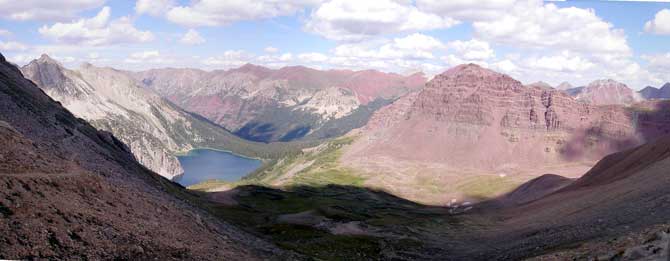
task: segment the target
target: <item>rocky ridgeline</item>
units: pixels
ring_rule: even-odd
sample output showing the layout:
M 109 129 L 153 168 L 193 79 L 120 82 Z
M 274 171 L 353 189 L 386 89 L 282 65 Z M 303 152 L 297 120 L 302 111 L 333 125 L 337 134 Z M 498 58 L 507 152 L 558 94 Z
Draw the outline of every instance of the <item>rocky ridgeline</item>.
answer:
M 24 76 L 33 81 L 51 97 L 60 102 L 69 110 L 76 115 L 92 123 L 95 127 L 111 132 L 122 141 L 128 145 L 138 161 L 150 169 L 168 178 L 172 178 L 183 173 L 180 163 L 174 155 L 175 152 L 190 149 L 191 145 L 176 139 L 171 131 L 176 128 L 171 125 L 184 124 L 189 121 L 184 113 L 166 102 L 161 98 L 141 88 L 134 80 L 123 73 L 109 68 L 98 68 L 86 63 L 77 71 L 66 69 L 60 63 L 43 54 L 39 59 L 33 61 L 21 69 Z

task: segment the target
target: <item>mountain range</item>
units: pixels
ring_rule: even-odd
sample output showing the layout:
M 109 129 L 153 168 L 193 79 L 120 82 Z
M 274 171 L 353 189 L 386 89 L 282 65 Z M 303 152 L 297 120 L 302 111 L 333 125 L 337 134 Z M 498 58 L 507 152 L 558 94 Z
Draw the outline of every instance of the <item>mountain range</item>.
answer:
M 199 114 L 249 140 L 266 142 L 273 141 L 289 141 L 297 139 L 320 139 L 338 136 L 363 125 L 372 112 L 396 98 L 408 92 L 421 88 L 427 79 L 420 73 L 407 76 L 370 70 L 363 71 L 337 70 L 323 71 L 300 66 L 285 67 L 276 70 L 246 63 L 243 67 L 227 70 L 217 70 L 209 72 L 195 69 L 157 69 L 133 73 L 134 77 L 143 83 L 145 87 L 154 91 L 187 111 Z
M 287 146 L 283 149 L 277 146 L 267 146 L 243 140 L 225 129 L 197 115 L 187 112 L 149 90 L 144 89 L 128 72 L 85 64 L 76 70 L 67 69 L 47 55 L 43 55 L 38 59 L 34 60 L 21 68 L 22 73 L 52 98 L 58 101 L 75 115 L 86 120 L 97 128 L 111 132 L 128 146 L 138 161 L 150 169 L 170 179 L 180 176 L 183 171 L 175 155 L 199 147 L 207 147 L 227 150 L 253 157 L 267 158 L 279 155 Z
M 595 81 L 576 97 L 542 83 L 525 85 L 511 77 L 473 64 L 458 65 L 416 88 L 391 84 L 365 85 L 357 89 L 332 79 L 295 80 L 315 72 L 301 67 L 272 70 L 250 65 L 222 72 L 222 82 L 210 80 L 217 88 L 197 88 L 193 85 L 165 84 L 177 91 L 189 87 L 194 91 L 243 100 L 245 104 L 264 100 L 281 115 L 307 113 L 321 120 L 295 139 L 318 139 L 310 136 L 329 125 L 340 130 L 325 136 L 335 138 L 313 142 L 255 143 L 238 138 L 223 127 L 154 93 L 152 80 L 160 79 L 170 82 L 171 77 L 146 78 L 140 73 L 86 65 L 71 71 L 45 55 L 20 69 L 0 58 L 0 186 L 0 257 L 6 259 L 92 259 L 303 260 L 316 259 L 417 260 L 567 259 L 594 258 L 637 260 L 668 259 L 670 236 L 667 169 L 670 165 L 670 100 L 638 100 L 625 85 L 609 80 Z M 151 153 L 172 156 L 179 151 L 208 146 L 228 148 L 242 154 L 274 159 L 238 183 L 204 183 L 187 190 L 151 170 L 164 170 L 168 161 L 145 156 Z M 371 105 L 355 123 L 341 127 L 342 120 Z M 305 97 L 305 101 L 277 106 L 287 97 Z M 256 114 L 239 129 L 253 122 L 269 124 Z M 195 70 L 175 68 L 174 77 Z M 360 95 L 372 86 L 381 91 Z M 285 134 L 274 132 L 267 142 Z M 282 76 L 267 76 L 283 71 Z
M 275 172 L 268 168 L 268 182 L 275 184 L 326 182 L 322 180 L 340 180 L 345 176 L 364 185 L 379 188 L 415 201 L 433 204 L 444 204 L 454 200 L 476 200 L 483 197 L 491 197 L 544 173 L 560 174 L 573 178 L 578 177 L 605 155 L 636 146 L 660 136 L 670 133 L 670 119 L 666 114 L 668 102 L 648 101 L 629 105 L 617 104 L 600 105 L 573 98 L 564 92 L 551 88 L 523 85 L 513 78 L 473 64 L 458 66 L 436 76 L 421 90 L 404 96 L 374 113 L 366 125 L 348 134 L 346 144 L 337 146 L 336 153 L 331 154 L 320 152 L 329 150 L 322 148 L 315 149 L 290 163 L 285 161 Z M 325 166 L 313 158 L 339 156 Z M 616 84 L 593 90 L 604 90 Z

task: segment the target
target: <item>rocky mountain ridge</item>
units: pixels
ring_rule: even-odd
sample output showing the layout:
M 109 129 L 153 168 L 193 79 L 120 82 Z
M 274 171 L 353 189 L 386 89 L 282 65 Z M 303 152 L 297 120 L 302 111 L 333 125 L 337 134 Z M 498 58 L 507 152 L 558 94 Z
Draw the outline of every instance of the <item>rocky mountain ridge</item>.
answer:
M 247 64 L 239 68 L 207 72 L 195 69 L 156 69 L 133 73 L 134 77 L 162 96 L 188 111 L 199 114 L 247 139 L 266 142 L 270 141 L 298 139 L 309 137 L 313 139 L 327 138 L 332 136 L 309 135 L 317 133 L 325 126 L 338 127 L 340 122 L 365 122 L 369 114 L 356 112 L 374 109 L 371 103 L 380 99 L 391 100 L 409 91 L 421 88 L 426 80 L 424 75 L 419 73 L 407 76 L 370 70 L 363 71 L 335 70 L 322 71 L 301 66 L 290 66 L 275 70 L 251 64 Z M 351 126 L 335 131 L 340 134 L 347 132 Z M 299 132 L 302 135 L 291 135 Z

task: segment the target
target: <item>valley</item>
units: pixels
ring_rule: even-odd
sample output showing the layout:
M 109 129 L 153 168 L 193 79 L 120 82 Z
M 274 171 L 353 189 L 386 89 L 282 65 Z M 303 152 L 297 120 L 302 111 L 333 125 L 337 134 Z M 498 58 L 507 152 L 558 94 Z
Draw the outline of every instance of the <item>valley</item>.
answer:
M 177 0 L 0 0 L 0 260 L 321 261 L 393 260 L 542 261 L 670 261 L 670 1 L 503 0 L 467 1 L 411 0 L 257 0 L 253 1 Z
M 135 73 L 85 64 L 78 70 L 69 70 L 46 54 L 19 69 L 3 60 L 3 91 L 6 103 L 0 128 L 4 133 L 1 174 L 8 190 L 0 204 L 1 218 L 10 221 L 0 228 L 15 234 L 3 237 L 8 253 L 0 257 L 91 257 L 114 256 L 118 258 L 169 257 L 176 259 L 215 259 L 228 256 L 234 259 L 323 260 L 362 259 L 386 260 L 497 259 L 546 259 L 599 256 L 608 258 L 659 257 L 665 252 L 639 250 L 664 244 L 670 225 L 666 220 L 667 165 L 670 159 L 670 100 L 643 98 L 623 84 L 610 80 L 598 80 L 574 93 L 565 83 L 560 91 L 542 82 L 526 85 L 507 75 L 473 64 L 462 64 L 435 76 L 422 87 L 400 88 L 388 96 L 361 96 L 359 87 L 315 87 L 302 102 L 258 111 L 233 133 L 224 127 L 226 116 L 215 121 L 159 95 L 153 82 L 168 78 L 140 78 L 157 71 Z M 196 248 L 173 242 L 150 242 L 138 227 L 129 227 L 105 213 L 130 212 L 140 208 L 145 210 L 130 216 L 134 226 L 157 220 L 178 228 L 170 233 L 165 225 L 150 223 L 157 239 L 179 230 L 181 240 L 207 241 L 220 247 Z M 296 91 L 293 86 L 259 81 L 288 69 L 273 70 L 247 65 L 220 74 L 226 77 L 250 77 L 260 85 Z M 53 222 L 53 214 L 29 217 L 21 202 L 37 206 L 39 213 L 51 213 L 50 203 L 59 205 L 54 213 L 65 221 L 40 233 L 29 233 L 17 220 L 30 220 L 31 230 Z M 308 128 L 278 128 L 273 121 L 299 126 L 284 117 L 300 120 L 315 119 Z M 60 194 L 65 201 L 35 202 L 33 194 Z M 82 244 L 115 246 L 103 254 L 83 251 Z M 28 247 L 19 242 L 26 234 L 41 245 Z M 116 232 L 93 236 L 103 226 L 112 226 Z M 119 236 L 141 245 L 137 248 L 118 243 Z M 350 74 L 354 72 L 318 72 L 301 68 L 297 72 Z M 19 114 L 32 114 L 29 118 L 43 120 L 26 122 Z M 144 199 L 133 204 L 124 194 Z M 169 77 L 192 71 L 182 68 Z M 187 83 L 181 82 L 175 90 L 182 91 Z M 103 207 L 94 204 L 101 200 L 108 202 Z M 383 80 L 380 89 L 391 88 Z M 85 204 L 83 213 L 74 209 Z M 164 220 L 164 212 L 174 216 Z M 36 105 L 47 109 L 31 110 Z

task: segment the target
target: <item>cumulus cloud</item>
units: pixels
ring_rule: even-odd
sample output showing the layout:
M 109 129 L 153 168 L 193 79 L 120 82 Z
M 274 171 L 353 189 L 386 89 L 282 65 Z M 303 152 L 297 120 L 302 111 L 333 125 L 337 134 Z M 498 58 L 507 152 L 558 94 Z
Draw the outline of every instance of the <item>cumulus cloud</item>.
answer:
M 226 68 L 235 67 L 240 66 L 249 62 L 254 59 L 254 55 L 243 50 L 228 50 L 221 55 L 209 57 L 201 61 L 201 63 L 207 66 L 221 68 L 221 67 Z
M 665 53 L 652 55 L 643 55 L 642 58 L 648 62 L 648 67 L 653 70 L 660 72 L 664 72 L 667 74 L 668 71 L 670 71 L 670 51 L 669 53 Z
M 139 0 L 136 2 L 135 9 L 136 13 L 141 14 L 148 14 L 154 16 L 161 16 L 172 8 L 175 4 L 175 0 Z
M 338 46 L 334 49 L 334 54 L 341 57 L 362 58 L 389 59 L 429 59 L 434 58 L 432 51 L 438 49 L 443 48 L 444 44 L 436 38 L 419 33 L 415 33 L 404 37 L 396 38 L 391 41 L 385 41 L 342 44 Z
M 163 57 L 159 51 L 155 50 L 147 50 L 149 51 L 135 52 L 130 54 L 129 57 L 124 60 L 125 63 L 136 64 L 165 64 L 174 63 L 175 61 L 174 59 Z
M 0 40 L 0 50 L 5 51 L 21 51 L 29 49 L 27 48 L 29 47 L 19 42 L 13 41 L 4 42 Z
M 663 9 L 657 12 L 653 20 L 647 21 L 644 26 L 645 32 L 664 35 L 670 35 L 670 9 Z
M 500 16 L 516 2 L 516 0 L 481 0 L 477 1 L 467 0 L 451 0 L 447 1 L 441 0 L 417 0 L 416 4 L 419 9 L 423 11 L 438 14 L 443 16 L 450 17 L 461 20 L 486 20 L 495 18 Z
M 475 39 L 467 41 L 456 40 L 456 41 L 449 42 L 447 46 L 452 49 L 461 56 L 463 60 L 480 61 L 491 59 L 495 57 L 495 53 L 490 46 L 488 42 L 483 41 Z
M 279 49 L 271 46 L 267 46 L 269 47 L 264 48 L 264 51 L 268 53 L 275 53 L 279 51 Z
M 615 29 L 612 24 L 605 21 L 596 15 L 594 10 L 572 7 L 560 8 L 553 4 L 545 4 L 537 0 L 519 2 L 500 16 L 490 20 L 473 22 L 473 27 L 478 38 L 491 41 L 508 44 L 514 46 L 537 48 L 563 49 L 572 51 L 606 53 L 614 53 L 622 55 L 629 55 L 631 51 L 628 45 L 624 31 L 619 29 Z
M 200 44 L 205 43 L 206 40 L 195 30 L 193 29 L 189 29 L 182 37 L 179 41 L 183 44 L 192 45 L 196 45 Z
M 0 17 L 7 19 L 23 21 L 28 20 L 53 21 L 65 21 L 74 18 L 78 13 L 102 6 L 106 0 L 22 0 L 12 1 L 4 0 L 0 2 Z
M 311 53 L 303 53 L 298 55 L 298 59 L 306 63 L 324 62 L 328 60 L 328 56 L 325 55 L 321 53 L 313 52 L 309 52 Z
M 390 0 L 368 1 L 346 0 L 332 0 L 321 5 L 311 13 L 310 17 L 305 26 L 306 30 L 332 40 L 349 41 L 358 41 L 379 35 L 406 32 L 448 28 L 458 23 L 454 19 L 441 17 L 437 15 L 423 12 L 419 10 L 409 2 L 396 1 Z
M 197 26 L 215 26 L 226 25 L 237 21 L 248 20 L 263 19 L 281 16 L 292 15 L 303 10 L 307 7 L 318 4 L 320 0 L 295 0 L 281 1 L 269 0 L 247 1 L 229 1 L 207 0 L 193 1 L 189 6 L 175 6 L 170 8 L 166 14 L 168 20 L 181 25 L 194 27 Z
M 587 70 L 595 66 L 595 64 L 588 60 L 584 58 L 577 55 L 574 55 L 569 52 L 562 52 L 561 54 L 555 55 L 537 57 L 527 58 L 526 61 L 528 67 L 553 71 L 566 72 L 582 72 Z
M 139 43 L 151 41 L 154 37 L 150 31 L 141 31 L 134 27 L 132 20 L 128 17 L 124 17 L 114 20 L 110 20 L 111 9 L 105 6 L 95 17 L 89 18 L 84 18 L 68 23 L 57 23 L 51 26 L 43 26 L 39 29 L 39 33 L 46 37 L 50 38 L 62 43 L 90 45 L 94 46 L 120 44 L 127 43 Z

